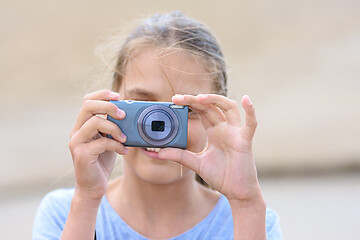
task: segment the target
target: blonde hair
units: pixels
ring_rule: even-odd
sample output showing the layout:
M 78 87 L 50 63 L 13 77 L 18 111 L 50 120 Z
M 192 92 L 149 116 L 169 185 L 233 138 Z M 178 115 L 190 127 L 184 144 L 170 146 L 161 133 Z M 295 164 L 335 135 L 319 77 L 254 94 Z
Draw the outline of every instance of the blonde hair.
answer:
M 122 45 L 116 57 L 116 63 L 113 76 L 112 89 L 115 91 L 119 91 L 125 73 L 126 67 L 134 51 L 143 47 L 156 47 L 160 49 L 163 54 L 184 50 L 191 55 L 199 59 L 213 81 L 214 92 L 226 96 L 227 92 L 227 77 L 226 66 L 224 58 L 218 42 L 215 37 L 205 25 L 199 21 L 191 18 L 178 11 L 161 14 L 156 14 L 145 20 L 131 32 Z

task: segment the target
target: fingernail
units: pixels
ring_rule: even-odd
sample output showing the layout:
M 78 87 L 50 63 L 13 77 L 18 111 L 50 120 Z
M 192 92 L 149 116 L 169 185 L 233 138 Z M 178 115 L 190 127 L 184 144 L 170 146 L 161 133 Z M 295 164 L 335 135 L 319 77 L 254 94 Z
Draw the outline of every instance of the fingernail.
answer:
M 179 94 L 175 94 L 177 95 L 173 96 L 173 99 L 176 98 L 179 100 L 183 100 L 184 98 L 184 96 Z
M 118 116 L 122 118 L 125 117 L 125 112 L 122 110 L 118 108 L 117 111 Z
M 246 96 L 248 100 L 249 105 L 253 105 L 253 104 L 249 96 L 247 94 Z
M 121 133 L 121 137 L 124 142 L 125 142 L 127 137 L 126 136 L 124 133 Z
M 119 98 L 120 96 L 120 94 L 115 92 L 111 92 L 110 94 L 112 98 L 113 97 Z
M 124 154 L 127 154 L 128 153 L 128 149 L 126 148 L 124 148 Z

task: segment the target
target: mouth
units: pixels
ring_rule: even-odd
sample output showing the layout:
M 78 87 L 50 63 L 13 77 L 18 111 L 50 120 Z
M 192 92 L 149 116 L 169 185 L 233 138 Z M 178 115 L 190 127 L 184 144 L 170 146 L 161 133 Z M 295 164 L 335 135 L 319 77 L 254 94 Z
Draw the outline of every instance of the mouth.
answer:
M 162 149 L 160 148 L 141 148 L 143 153 L 148 157 L 152 158 L 153 159 L 160 159 L 158 155 L 158 152 Z
M 162 148 L 144 148 L 145 150 L 150 152 L 154 152 L 158 153 L 161 149 Z

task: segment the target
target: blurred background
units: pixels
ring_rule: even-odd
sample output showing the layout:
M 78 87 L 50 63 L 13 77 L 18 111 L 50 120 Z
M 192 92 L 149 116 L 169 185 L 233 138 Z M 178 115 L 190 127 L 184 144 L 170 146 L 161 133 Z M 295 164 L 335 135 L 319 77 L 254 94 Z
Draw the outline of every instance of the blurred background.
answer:
M 244 94 L 248 94 L 256 106 L 259 125 L 254 141 L 254 150 L 261 184 L 268 205 L 279 213 L 285 239 L 359 239 L 360 207 L 360 56 L 360 0 L 300 0 L 248 1 L 244 0 L 204 1 L 119 1 L 49 0 L 21 1 L 0 0 L 0 107 L 1 111 L 0 128 L 2 135 L 0 142 L 0 239 L 29 239 L 36 209 L 43 195 L 56 188 L 74 186 L 71 156 L 68 147 L 69 134 L 85 94 L 107 85 L 102 76 L 104 65 L 93 50 L 117 29 L 126 29 L 129 23 L 154 13 L 179 9 L 188 15 L 206 23 L 219 38 L 230 70 L 229 97 L 239 101 Z

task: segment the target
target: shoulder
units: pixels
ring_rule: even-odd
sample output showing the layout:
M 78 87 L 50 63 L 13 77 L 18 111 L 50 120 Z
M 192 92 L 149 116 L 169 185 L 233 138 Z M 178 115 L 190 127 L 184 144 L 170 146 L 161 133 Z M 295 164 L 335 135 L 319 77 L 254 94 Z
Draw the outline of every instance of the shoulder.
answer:
M 58 189 L 50 192 L 46 194 L 40 203 L 39 210 L 46 209 L 52 211 L 64 211 L 68 212 L 68 211 L 70 207 L 72 198 L 74 194 L 74 188 L 67 188 L 65 189 Z
M 282 232 L 280 226 L 280 220 L 278 214 L 272 209 L 268 207 L 266 210 L 266 225 L 267 239 L 270 240 L 278 240 L 283 239 L 282 234 Z
M 74 194 L 75 190 L 74 188 L 64 188 L 60 189 L 57 189 L 50 192 L 46 194 L 42 200 L 42 202 L 47 201 L 66 201 L 71 200 Z
M 226 197 L 222 195 L 217 205 L 214 209 L 216 213 L 211 224 L 212 224 L 211 234 L 222 236 L 229 236 L 229 239 L 231 239 L 233 235 L 233 220 L 232 216 L 231 207 Z M 281 230 L 280 226 L 280 222 L 278 214 L 271 208 L 266 208 L 266 234 L 268 240 L 279 240 L 283 239 Z
M 70 208 L 71 202 L 74 192 L 74 188 L 69 188 L 65 189 L 60 189 L 47 193 L 41 201 L 36 213 L 33 228 L 33 239 L 57 239 L 61 236 L 62 230 L 67 218 Z

